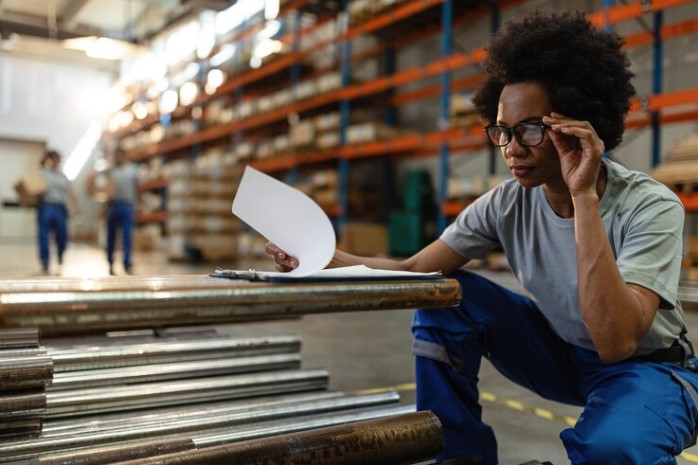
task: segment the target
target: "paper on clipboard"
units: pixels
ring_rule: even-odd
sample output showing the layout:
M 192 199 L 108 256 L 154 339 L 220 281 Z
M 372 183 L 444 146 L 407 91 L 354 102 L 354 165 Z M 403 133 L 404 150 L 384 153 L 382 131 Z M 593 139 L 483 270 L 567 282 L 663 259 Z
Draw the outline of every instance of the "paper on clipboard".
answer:
M 334 255 L 336 240 L 334 229 L 331 222 L 323 210 L 306 194 L 247 165 L 244 172 L 236 195 L 232 205 L 232 213 L 287 253 L 299 259 L 299 267 L 287 273 L 275 272 L 263 272 L 270 277 L 280 275 L 291 277 L 308 276 L 326 267 Z

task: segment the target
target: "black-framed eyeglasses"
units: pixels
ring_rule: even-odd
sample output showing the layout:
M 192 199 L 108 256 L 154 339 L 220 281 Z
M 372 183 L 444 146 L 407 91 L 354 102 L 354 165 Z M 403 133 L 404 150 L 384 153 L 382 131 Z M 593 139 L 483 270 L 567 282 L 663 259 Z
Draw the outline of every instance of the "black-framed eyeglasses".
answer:
M 483 128 L 492 144 L 498 147 L 503 147 L 509 144 L 514 136 L 520 145 L 531 147 L 536 146 L 542 143 L 544 139 L 545 130 L 551 127 L 542 123 L 524 122 L 511 127 L 499 124 L 491 124 Z

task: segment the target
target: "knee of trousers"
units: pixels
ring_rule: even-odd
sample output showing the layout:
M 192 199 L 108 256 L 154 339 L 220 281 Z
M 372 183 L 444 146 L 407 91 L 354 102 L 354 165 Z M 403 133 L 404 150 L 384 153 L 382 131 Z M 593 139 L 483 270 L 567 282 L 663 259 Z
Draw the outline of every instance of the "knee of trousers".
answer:
M 615 429 L 611 430 L 602 428 L 597 429 L 590 435 L 582 436 L 573 427 L 563 431 L 560 435 L 572 463 L 576 465 L 612 464 L 671 463 L 675 462 L 665 462 L 661 459 L 671 457 L 664 452 L 661 457 L 655 457 L 657 451 L 639 438 L 636 431 L 631 428 L 623 430 Z
M 458 280 L 462 289 L 462 299 L 458 307 L 423 310 L 417 310 L 413 322 L 413 327 L 439 327 L 457 332 L 461 328 L 485 325 L 495 319 L 500 308 L 510 306 L 512 302 L 517 303 L 509 292 L 502 287 L 475 273 L 466 271 L 459 271 L 448 276 Z

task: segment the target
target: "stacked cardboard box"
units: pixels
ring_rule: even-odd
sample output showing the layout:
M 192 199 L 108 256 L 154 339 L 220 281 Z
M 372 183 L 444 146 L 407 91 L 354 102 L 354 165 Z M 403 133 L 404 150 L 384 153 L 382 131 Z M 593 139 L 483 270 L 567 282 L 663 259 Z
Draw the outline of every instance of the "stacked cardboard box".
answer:
M 218 262 L 237 259 L 237 236 L 242 226 L 241 222 L 231 214 L 231 206 L 241 175 L 242 167 L 237 164 L 233 153 L 209 152 L 194 161 L 190 160 L 179 160 L 171 164 L 168 198 L 168 258 L 173 261 L 191 259 Z
M 37 171 L 31 171 L 26 173 L 15 183 L 14 188 L 17 194 L 20 205 L 27 206 L 35 206 L 39 204 L 41 197 L 47 190 L 47 183 L 41 174 Z

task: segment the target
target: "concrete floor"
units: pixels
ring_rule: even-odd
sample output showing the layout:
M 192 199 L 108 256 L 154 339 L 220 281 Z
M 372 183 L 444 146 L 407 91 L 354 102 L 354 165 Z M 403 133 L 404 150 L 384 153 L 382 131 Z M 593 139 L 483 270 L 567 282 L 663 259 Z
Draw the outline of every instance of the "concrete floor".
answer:
M 304 316 L 300 319 L 272 322 L 226 325 L 226 331 L 241 335 L 297 334 L 302 337 L 303 345 L 302 354 L 303 368 L 324 368 L 330 370 L 330 388 L 348 392 L 398 389 L 404 402 L 414 402 L 414 382 L 410 327 L 411 310 Z M 558 433 L 577 418 L 580 409 L 545 400 L 511 383 L 500 375 L 485 361 L 480 376 L 480 383 L 485 420 L 493 426 L 498 436 L 500 463 L 507 465 L 519 464 L 531 460 L 550 461 L 557 465 L 569 463 L 558 437 Z M 134 271 L 136 275 L 207 274 L 216 266 L 245 268 L 251 265 L 247 263 L 223 263 L 198 265 L 168 262 L 161 253 L 138 253 L 134 258 Z M 95 247 L 72 243 L 59 270 L 54 264 L 53 273 L 65 276 L 106 276 L 108 271 L 103 252 Z M 0 243 L 0 278 L 38 276 L 39 267 L 34 243 Z M 698 464 L 698 447 L 694 446 L 677 459 L 679 464 Z M 491 278 L 513 288 L 519 287 L 511 275 L 504 273 L 485 273 Z M 687 313 L 689 336 L 698 334 L 698 313 Z

